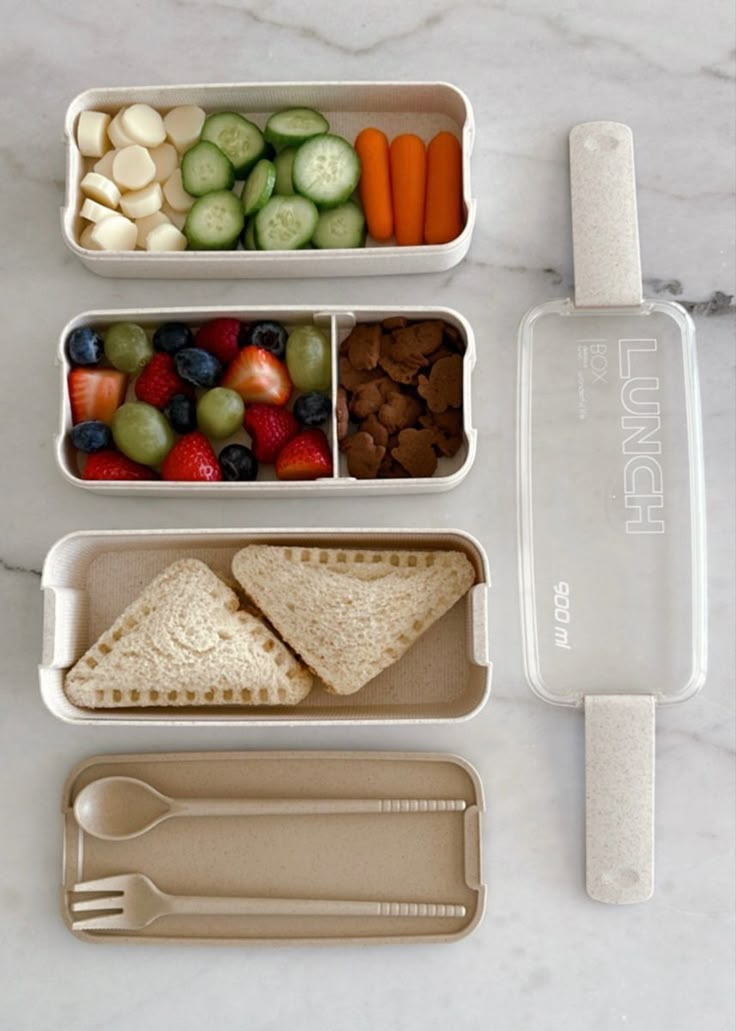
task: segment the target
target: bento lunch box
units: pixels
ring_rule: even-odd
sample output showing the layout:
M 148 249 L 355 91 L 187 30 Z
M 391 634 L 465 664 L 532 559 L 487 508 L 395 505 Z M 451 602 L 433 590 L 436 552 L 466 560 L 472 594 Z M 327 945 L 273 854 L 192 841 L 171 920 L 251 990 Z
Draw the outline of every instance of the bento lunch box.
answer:
M 256 497 L 331 496 L 436 492 L 450 490 L 464 479 L 474 462 L 477 445 L 477 432 L 472 425 L 471 400 L 471 375 L 476 357 L 473 331 L 466 319 L 453 309 L 440 307 L 323 306 L 232 307 L 184 307 L 153 309 L 117 309 L 86 311 L 74 318 L 62 329 L 56 359 L 60 370 L 60 423 L 55 445 L 56 459 L 62 474 L 74 486 L 105 494 L 182 497 Z M 158 480 L 134 481 L 87 481 L 82 478 L 77 451 L 69 440 L 72 418 L 66 379 L 70 370 L 65 344 L 69 333 L 82 324 L 102 329 L 114 322 L 133 321 L 150 331 L 165 321 L 181 321 L 194 328 L 212 319 L 225 316 L 250 321 L 272 319 L 282 322 L 287 328 L 306 323 L 317 325 L 330 337 L 332 353 L 331 421 L 325 428 L 332 448 L 333 476 L 311 481 L 278 481 L 272 465 L 262 465 L 258 480 L 250 482 L 178 482 Z M 335 411 L 338 383 L 338 353 L 340 345 L 358 322 L 377 322 L 393 316 L 403 316 L 410 320 L 441 319 L 458 329 L 465 346 L 463 361 L 463 444 L 452 458 L 440 457 L 435 475 L 428 477 L 357 479 L 349 475 L 345 457 L 338 449 Z M 128 399 L 135 399 L 131 387 Z
M 462 721 L 477 714 L 489 697 L 491 681 L 487 609 L 490 575 L 487 557 L 479 541 L 460 530 L 314 529 L 221 529 L 179 530 L 79 531 L 62 538 L 51 548 L 44 563 L 41 585 L 44 595 L 43 653 L 39 672 L 42 700 L 51 713 L 65 722 L 81 725 L 213 726 L 268 726 L 445 723 Z M 235 552 L 252 543 L 291 545 L 307 547 L 461 551 L 475 568 L 476 584 L 399 659 L 354 695 L 335 695 L 317 685 L 299 705 L 271 707 L 225 706 L 86 709 L 73 705 L 64 692 L 64 675 L 153 578 L 173 562 L 183 558 L 198 558 L 228 581 L 232 580 L 230 565 Z
M 62 210 L 62 230 L 65 243 L 90 271 L 103 276 L 135 278 L 287 278 L 386 275 L 444 271 L 457 264 L 468 252 L 476 215 L 476 204 L 471 195 L 470 159 L 474 138 L 473 112 L 467 96 L 454 85 L 440 82 L 352 82 L 347 81 L 153 86 L 91 89 L 77 96 L 67 108 L 64 129 L 67 149 L 65 206 Z M 364 248 L 259 252 L 246 250 L 161 252 L 133 251 L 100 252 L 81 247 L 79 239 L 83 224 L 79 214 L 82 196 L 79 184 L 96 159 L 84 159 L 76 145 L 76 124 L 81 111 L 94 110 L 112 113 L 133 103 L 145 103 L 164 111 L 179 105 L 197 104 L 207 112 L 234 110 L 263 126 L 269 115 L 283 108 L 308 106 L 319 110 L 329 119 L 330 131 L 353 141 L 362 128 L 373 126 L 383 130 L 390 139 L 401 133 L 414 133 L 427 142 L 438 132 L 448 130 L 461 140 L 464 229 L 454 241 L 439 245 L 403 246 L 368 242 Z

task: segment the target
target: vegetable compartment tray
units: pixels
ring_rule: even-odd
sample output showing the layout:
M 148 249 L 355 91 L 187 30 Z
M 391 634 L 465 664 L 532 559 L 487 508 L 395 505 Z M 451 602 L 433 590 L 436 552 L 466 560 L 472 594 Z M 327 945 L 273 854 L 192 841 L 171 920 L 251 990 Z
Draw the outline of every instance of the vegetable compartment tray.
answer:
M 487 593 L 491 582 L 487 559 L 481 544 L 463 531 L 298 529 L 284 530 L 209 529 L 205 530 L 83 531 L 65 536 L 52 547 L 45 560 L 41 584 L 44 595 L 43 657 L 39 672 L 42 699 L 49 710 L 65 722 L 86 725 L 214 726 L 270 726 L 441 723 L 460 721 L 477 714 L 489 696 L 491 676 L 487 619 Z M 251 542 L 312 547 L 420 550 L 456 550 L 464 553 L 475 568 L 476 581 L 467 594 L 407 651 L 402 657 L 354 695 L 342 696 L 326 692 L 318 679 L 311 693 L 298 706 L 237 706 L 86 709 L 73 705 L 64 692 L 64 674 L 161 570 L 180 558 L 198 558 L 232 583 L 231 560 L 237 551 Z
M 383 943 L 452 942 L 469 934 L 482 920 L 485 897 L 481 864 L 481 813 L 484 807 L 482 787 L 476 771 L 462 759 L 441 753 L 309 752 L 218 752 L 96 756 L 77 765 L 69 775 L 63 793 L 64 850 L 61 901 L 63 920 L 76 936 L 89 943 L 188 943 L 210 944 Z M 423 798 L 454 799 L 464 807 L 456 811 L 294 814 L 242 816 L 194 816 L 167 820 L 140 836 L 126 840 L 101 840 L 82 830 L 73 813 L 74 800 L 86 785 L 109 775 L 140 779 L 170 797 L 267 800 Z M 85 896 L 73 890 L 76 884 L 125 873 L 145 874 L 164 892 L 222 901 L 222 897 L 298 900 L 343 900 L 451 904 L 452 916 L 364 915 L 165 915 L 140 930 L 74 929 L 71 905 Z
M 57 361 L 60 371 L 60 424 L 55 449 L 57 463 L 64 477 L 76 487 L 105 494 L 183 497 L 258 497 L 327 496 L 437 492 L 452 489 L 464 479 L 475 459 L 477 439 L 471 416 L 471 376 L 476 357 L 473 331 L 466 319 L 453 309 L 438 307 L 354 307 L 325 305 L 305 307 L 213 307 L 99 310 L 83 312 L 65 325 L 59 340 Z M 207 483 L 150 481 L 85 481 L 81 475 L 76 452 L 68 437 L 73 424 L 67 386 L 70 365 L 65 350 L 65 342 L 70 332 L 78 326 L 87 325 L 102 329 L 114 322 L 133 321 L 150 330 L 165 321 L 182 321 L 194 328 L 212 319 L 225 316 L 249 322 L 273 318 L 290 328 L 307 323 L 320 326 L 330 338 L 332 353 L 331 422 L 324 427 L 332 447 L 334 475 L 314 481 L 278 481 L 272 464 L 262 466 L 257 481 Z M 463 373 L 463 444 L 452 458 L 440 457 L 435 475 L 428 477 L 357 479 L 348 474 L 345 456 L 338 450 L 335 415 L 338 380 L 338 349 L 356 323 L 377 322 L 393 316 L 403 316 L 410 320 L 440 319 L 454 326 L 460 333 L 465 345 Z M 134 399 L 133 389 L 129 388 L 128 399 Z M 229 441 L 217 442 L 223 446 Z
M 383 275 L 445 271 L 458 263 L 468 253 L 477 207 L 471 196 L 470 159 L 475 134 L 471 104 L 463 92 L 451 84 L 438 82 L 297 82 L 271 83 L 153 86 L 91 89 L 77 96 L 66 109 L 65 134 L 67 153 L 65 206 L 62 211 L 62 231 L 66 244 L 88 269 L 102 276 L 134 278 L 290 278 Z M 230 109 L 248 116 L 262 128 L 270 114 L 287 107 L 304 106 L 319 109 L 328 119 L 331 131 L 353 142 L 360 130 L 371 125 L 384 131 L 390 140 L 400 133 L 415 133 L 426 142 L 443 129 L 454 133 L 461 141 L 464 228 L 458 238 L 446 244 L 399 247 L 391 244 L 373 244 L 357 249 L 279 251 L 267 252 L 236 250 L 215 252 L 187 251 L 174 253 L 135 251 L 99 252 L 83 248 L 78 242 L 83 223 L 79 215 L 82 198 L 80 184 L 88 165 L 76 146 L 76 123 L 82 110 L 98 110 L 112 113 L 132 103 L 145 103 L 163 111 L 179 105 L 197 104 L 208 113 Z

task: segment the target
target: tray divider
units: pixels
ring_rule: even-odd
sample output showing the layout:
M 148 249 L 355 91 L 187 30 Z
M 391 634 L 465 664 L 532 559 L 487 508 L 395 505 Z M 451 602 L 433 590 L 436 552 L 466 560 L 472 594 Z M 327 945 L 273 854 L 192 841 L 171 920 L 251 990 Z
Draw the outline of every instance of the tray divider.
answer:
M 339 384 L 339 360 L 340 334 L 343 329 L 352 330 L 357 320 L 353 312 L 341 312 L 332 315 L 331 322 L 331 349 L 332 363 L 331 386 L 331 404 L 332 412 L 331 416 L 332 436 L 333 479 L 340 479 L 340 454 L 337 427 L 337 416 L 336 409 Z

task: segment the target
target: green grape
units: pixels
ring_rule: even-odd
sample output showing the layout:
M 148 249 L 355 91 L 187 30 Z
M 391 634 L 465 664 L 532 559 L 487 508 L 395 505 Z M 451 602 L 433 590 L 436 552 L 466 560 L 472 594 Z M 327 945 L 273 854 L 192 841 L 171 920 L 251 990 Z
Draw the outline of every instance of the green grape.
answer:
M 329 390 L 331 383 L 331 358 L 329 341 L 323 331 L 313 325 L 304 325 L 292 330 L 287 340 L 286 355 L 286 363 L 294 386 L 304 392 Z
M 116 410 L 112 423 L 112 431 L 115 444 L 126 456 L 135 461 L 153 467 L 160 465 L 174 444 L 175 436 L 167 420 L 159 410 L 144 402 L 127 402 Z
M 138 373 L 151 359 L 154 352 L 153 346 L 146 333 L 142 327 L 132 323 L 123 322 L 111 325 L 104 334 L 104 350 L 106 358 L 114 368 L 129 374 Z
M 197 421 L 199 429 L 207 436 L 214 439 L 223 439 L 234 433 L 242 427 L 245 408 L 244 403 L 240 395 L 232 389 L 218 387 L 206 391 L 199 399 L 197 403 Z

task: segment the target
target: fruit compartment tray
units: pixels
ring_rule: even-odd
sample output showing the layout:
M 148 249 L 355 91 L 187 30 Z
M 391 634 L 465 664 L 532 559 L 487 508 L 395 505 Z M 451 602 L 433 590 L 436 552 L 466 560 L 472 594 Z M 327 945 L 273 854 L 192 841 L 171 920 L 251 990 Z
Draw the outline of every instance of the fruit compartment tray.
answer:
M 468 252 L 476 215 L 476 202 L 471 198 L 470 159 L 475 134 L 472 108 L 466 95 L 454 85 L 441 82 L 364 82 L 346 81 L 152 86 L 91 89 L 77 96 L 68 107 L 65 120 L 66 161 L 66 202 L 61 214 L 64 242 L 89 270 L 102 276 L 137 278 L 286 278 L 385 275 L 445 271 L 460 262 Z M 84 224 L 79 214 L 82 201 L 80 182 L 95 161 L 83 158 L 76 145 L 76 123 L 82 110 L 99 110 L 112 113 L 132 103 L 146 103 L 163 111 L 178 105 L 197 104 L 207 112 L 231 109 L 246 115 L 262 127 L 272 112 L 297 105 L 318 108 L 328 119 L 331 130 L 353 142 L 360 130 L 371 125 L 383 130 L 390 139 L 403 132 L 413 132 L 428 142 L 438 131 L 451 131 L 461 140 L 464 226 L 460 235 L 448 244 L 402 247 L 368 241 L 366 248 L 261 252 L 240 250 L 214 252 L 186 251 L 173 254 L 138 251 L 105 253 L 85 249 L 77 242 Z
M 421 752 L 206 752 L 95 756 L 77 765 L 67 777 L 62 799 L 64 845 L 61 899 L 62 920 L 77 937 L 89 943 L 314 944 L 451 942 L 470 934 L 482 920 L 485 900 L 481 858 L 481 814 L 484 809 L 482 785 L 476 771 L 466 761 L 451 755 Z M 445 798 L 465 801 L 465 810 L 453 812 L 182 817 L 167 820 L 136 839 L 112 841 L 97 839 L 79 828 L 73 812 L 74 799 L 85 786 L 104 776 L 137 777 L 170 797 L 242 799 Z M 71 902 L 83 898 L 73 890 L 76 883 L 123 873 L 143 873 L 165 892 L 178 895 L 341 900 L 372 900 L 458 904 L 465 915 L 452 917 L 235 915 L 164 916 L 138 931 L 72 929 Z
M 441 307 L 311 306 L 245 307 L 182 307 L 154 309 L 116 309 L 86 311 L 72 319 L 61 332 L 56 361 L 60 369 L 60 428 L 55 444 L 56 459 L 63 475 L 74 486 L 101 493 L 174 497 L 187 496 L 243 497 L 338 496 L 346 494 L 373 494 L 418 493 L 449 490 L 461 482 L 469 471 L 476 455 L 477 433 L 471 424 L 471 376 L 476 357 L 473 331 L 465 318 L 453 309 Z M 69 440 L 72 419 L 67 387 L 67 376 L 71 367 L 64 347 L 68 335 L 76 326 L 87 325 L 102 329 L 114 322 L 133 321 L 150 330 L 165 321 L 181 321 L 195 328 L 205 322 L 224 315 L 248 322 L 273 318 L 289 327 L 306 323 L 319 325 L 330 338 L 332 354 L 332 419 L 324 427 L 332 448 L 334 473 L 331 477 L 312 481 L 278 481 L 273 465 L 262 465 L 257 480 L 250 482 L 195 483 L 161 481 L 84 481 L 81 476 L 78 453 Z M 457 327 L 465 344 L 463 376 L 463 444 L 453 458 L 440 458 L 434 476 L 361 480 L 351 477 L 337 443 L 335 407 L 338 384 L 338 351 L 340 345 L 357 322 L 376 322 L 394 316 L 403 316 L 410 320 L 441 319 Z M 217 451 L 233 440 L 245 441 L 243 433 L 215 444 Z M 135 399 L 131 385 L 128 398 Z
M 491 583 L 487 558 L 479 542 L 463 531 L 298 529 L 282 530 L 211 529 L 194 531 L 180 529 L 145 531 L 78 531 L 59 540 L 50 550 L 44 562 L 41 586 L 44 594 L 43 652 L 39 673 L 42 700 L 51 713 L 68 724 L 95 725 L 204 726 L 257 726 L 340 725 L 458 722 L 476 715 L 487 701 L 491 684 L 486 597 Z M 340 696 L 324 691 L 318 679 L 311 693 L 297 707 L 156 707 L 133 709 L 86 709 L 73 705 L 64 692 L 64 674 L 156 575 L 173 562 L 184 557 L 198 558 L 232 582 L 230 567 L 233 554 L 249 543 L 288 544 L 299 546 L 463 551 L 475 568 L 476 583 L 465 596 L 396 662 L 354 695 Z

